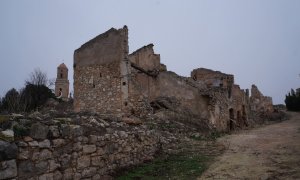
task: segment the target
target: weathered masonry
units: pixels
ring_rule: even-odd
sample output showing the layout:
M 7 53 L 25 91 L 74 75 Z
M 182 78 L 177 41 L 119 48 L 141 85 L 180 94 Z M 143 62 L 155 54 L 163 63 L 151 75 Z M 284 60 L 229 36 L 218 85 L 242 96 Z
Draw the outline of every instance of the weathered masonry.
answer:
M 55 83 L 55 95 L 63 100 L 68 100 L 69 92 L 69 85 L 68 74 L 68 70 L 67 66 L 63 63 L 57 67 L 57 77 Z
M 121 116 L 142 116 L 153 112 L 153 108 L 149 105 L 158 98 L 164 97 L 169 98 L 175 98 L 180 102 L 179 107 L 188 111 L 198 117 L 199 121 L 206 120 L 210 123 L 212 127 L 220 131 L 227 131 L 238 127 L 242 128 L 248 124 L 252 114 L 256 111 L 272 111 L 272 98 L 263 96 L 255 86 L 252 86 L 251 97 L 249 95 L 249 89 L 242 90 L 238 85 L 234 84 L 234 76 L 217 71 L 201 68 L 196 69 L 191 72 L 191 77 L 183 77 L 167 70 L 166 66 L 160 62 L 160 55 L 154 52 L 152 43 L 143 47 L 130 54 L 128 44 L 128 28 L 125 26 L 119 30 L 113 28 L 84 44 L 74 52 L 74 107 L 76 112 L 84 111 L 88 111 L 100 113 L 119 114 Z
M 108 113 L 120 113 L 125 110 L 128 105 L 129 96 L 128 87 L 128 80 L 130 72 L 128 54 L 128 41 L 127 28 L 126 26 L 122 29 L 117 30 L 115 29 L 111 29 L 105 33 L 100 35 L 83 45 L 74 52 L 74 105 L 75 111 L 90 111 Z

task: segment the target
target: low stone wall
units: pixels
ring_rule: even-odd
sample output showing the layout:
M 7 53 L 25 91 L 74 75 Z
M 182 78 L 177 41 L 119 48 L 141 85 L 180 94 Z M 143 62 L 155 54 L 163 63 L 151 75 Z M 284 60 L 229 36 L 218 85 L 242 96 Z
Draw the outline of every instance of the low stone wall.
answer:
M 29 134 L 11 142 L 0 140 L 0 179 L 58 179 L 102 179 L 107 175 L 112 173 L 117 169 L 139 164 L 145 161 L 151 160 L 155 154 L 159 149 L 159 139 L 156 134 L 152 131 L 144 129 L 142 125 L 138 126 L 132 126 L 122 122 L 109 122 L 93 117 L 80 117 L 82 121 L 87 121 L 81 125 L 80 123 L 74 124 L 75 119 L 65 118 L 59 118 L 49 121 L 35 122 L 31 124 Z

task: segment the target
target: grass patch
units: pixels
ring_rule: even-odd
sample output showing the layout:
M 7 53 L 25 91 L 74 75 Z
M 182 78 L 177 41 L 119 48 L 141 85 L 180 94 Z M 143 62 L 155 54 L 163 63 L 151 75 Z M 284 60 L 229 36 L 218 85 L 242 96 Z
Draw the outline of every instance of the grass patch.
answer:
M 0 115 L 0 124 L 5 122 L 8 121 L 9 121 L 10 117 L 11 116 L 5 115 Z
M 115 179 L 120 180 L 143 179 L 147 180 L 168 179 L 173 179 L 188 180 L 195 179 L 201 175 L 207 168 L 207 163 L 210 159 L 208 157 L 201 155 L 176 154 L 178 155 L 171 155 L 167 157 L 161 157 L 156 159 L 149 163 L 142 165 L 124 173 L 120 176 Z
M 211 133 L 209 137 L 209 139 L 214 140 L 216 140 L 224 135 L 225 134 L 223 134 L 219 132 L 215 131 Z
M 201 135 L 197 136 L 193 135 L 189 137 L 192 139 L 198 141 L 214 141 L 221 137 L 225 135 L 225 134 L 215 131 L 212 132 L 208 135 Z

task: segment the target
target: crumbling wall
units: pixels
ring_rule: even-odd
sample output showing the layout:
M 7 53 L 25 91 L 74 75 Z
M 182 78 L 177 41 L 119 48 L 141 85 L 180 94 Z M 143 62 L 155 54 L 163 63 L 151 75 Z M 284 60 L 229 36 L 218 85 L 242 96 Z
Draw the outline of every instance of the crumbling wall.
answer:
M 208 99 L 207 108 L 206 106 L 208 113 L 209 111 L 209 121 L 211 125 L 214 129 L 215 130 L 223 132 L 228 130 L 228 120 L 229 122 L 228 107 L 229 107 L 227 95 L 227 91 L 225 88 L 209 87 L 211 88 L 202 89 L 200 90 L 200 94 Z
M 140 67 L 147 71 L 152 71 L 161 69 L 160 68 L 160 56 L 159 54 L 155 54 L 153 48 L 154 45 L 153 44 L 149 44 L 149 45 L 143 47 L 130 54 L 129 57 L 130 61 Z
M 117 30 L 113 28 L 91 40 L 82 46 L 74 52 L 74 108 L 76 112 L 83 111 L 87 111 L 107 113 L 119 113 L 127 107 L 128 93 L 128 76 L 130 63 L 128 63 L 128 41 L 127 28 L 126 26 L 122 29 Z
M 233 130 L 237 127 L 243 128 L 248 125 L 248 120 L 252 111 L 256 111 L 260 109 L 263 111 L 272 111 L 272 102 L 271 98 L 263 96 L 257 89 L 253 88 L 253 94 L 249 101 L 249 92 L 241 90 L 239 86 L 234 84 L 234 76 L 230 74 L 226 74 L 221 72 L 203 68 L 194 69 L 191 73 L 191 77 L 183 77 L 171 72 L 167 72 L 167 67 L 160 62 L 160 55 L 154 53 L 153 44 L 145 46 L 128 55 L 128 31 L 126 26 L 121 30 L 112 29 L 102 34 L 83 45 L 74 54 L 74 103 L 75 111 L 89 111 L 103 113 L 116 113 L 128 117 L 132 115 L 142 117 L 154 113 L 150 103 L 161 97 L 172 98 L 176 98 L 180 103 L 181 109 L 186 109 L 194 115 L 198 115 L 199 119 L 205 119 L 209 121 L 211 125 L 219 131 Z
M 243 128 L 246 126 L 248 126 L 248 118 L 250 109 L 249 108 L 249 99 L 248 90 L 245 91 L 241 89 L 240 88 L 238 85 L 233 85 L 232 90 L 232 95 L 230 104 L 230 108 L 234 109 L 233 110 L 234 116 L 234 126 L 239 128 Z
M 201 68 L 197 68 L 199 69 L 194 69 L 191 73 L 191 77 L 196 81 L 201 81 L 205 83 L 208 87 L 230 87 L 232 86 L 234 82 L 234 78 L 233 75 L 221 73 L 220 71 L 214 71 L 209 69 Z
M 30 131 L 28 136 L 20 137 L 11 142 L 0 140 L 0 179 L 9 179 L 13 178 L 20 179 L 46 179 L 63 180 L 84 179 L 105 179 L 105 175 L 110 175 L 120 168 L 132 166 L 151 160 L 160 147 L 158 135 L 153 131 L 146 129 L 141 126 L 131 127 L 121 122 L 111 122 L 103 120 L 93 116 L 78 116 L 75 118 L 55 118 L 50 121 L 44 119 L 34 123 L 29 127 Z M 19 123 L 29 121 L 23 118 Z
M 185 78 L 181 77 L 174 73 L 170 72 L 161 72 L 157 78 L 157 90 L 155 96 L 156 97 L 174 97 L 180 101 L 182 106 L 188 109 L 193 113 L 200 116 L 202 118 L 208 119 L 209 117 L 209 113 L 207 108 L 209 100 L 207 96 L 203 96 L 199 93 L 199 89 L 196 87 L 189 84 L 188 85 L 187 78 Z
M 256 85 L 252 85 L 251 90 L 251 95 L 250 99 L 251 109 L 252 111 L 263 112 L 272 112 L 274 111 L 273 106 L 272 98 L 270 97 L 264 96 L 259 90 Z

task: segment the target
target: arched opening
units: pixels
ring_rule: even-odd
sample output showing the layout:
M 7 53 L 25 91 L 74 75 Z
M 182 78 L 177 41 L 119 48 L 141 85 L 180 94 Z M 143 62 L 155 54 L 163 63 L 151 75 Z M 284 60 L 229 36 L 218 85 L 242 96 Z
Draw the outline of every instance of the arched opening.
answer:
M 245 126 L 248 126 L 247 120 L 247 116 L 245 106 L 244 104 L 242 107 L 242 119 Z
M 233 108 L 230 108 L 229 111 L 229 130 L 233 130 L 234 128 L 234 112 Z

